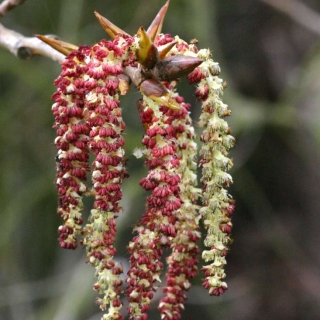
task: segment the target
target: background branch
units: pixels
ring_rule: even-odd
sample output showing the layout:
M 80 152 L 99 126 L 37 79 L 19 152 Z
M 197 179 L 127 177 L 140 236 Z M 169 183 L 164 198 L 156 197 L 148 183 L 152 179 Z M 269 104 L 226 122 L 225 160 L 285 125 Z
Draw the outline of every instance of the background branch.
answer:
M 320 15 L 316 12 L 299 1 L 295 0 L 259 0 L 265 3 L 286 14 L 298 23 L 318 35 L 320 35 Z
M 26 1 L 24 0 L 4 0 L 0 5 L 0 18 L 7 14 L 8 11 Z

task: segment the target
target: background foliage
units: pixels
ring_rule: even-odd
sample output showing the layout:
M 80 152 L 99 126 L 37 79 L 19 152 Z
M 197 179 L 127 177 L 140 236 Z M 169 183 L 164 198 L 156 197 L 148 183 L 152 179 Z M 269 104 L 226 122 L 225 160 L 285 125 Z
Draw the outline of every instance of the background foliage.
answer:
M 164 31 L 179 35 L 186 40 L 197 38 L 200 42 L 199 47 L 211 47 L 215 60 L 220 62 L 223 78 L 229 83 L 224 98 L 232 110 L 230 121 L 237 144 L 232 153 L 235 165 L 231 172 L 235 181 L 231 193 L 237 201 L 233 235 L 235 241 L 228 256 L 227 279 L 230 288 L 221 298 L 208 297 L 199 278 L 195 279 L 184 314 L 185 319 L 221 320 L 288 319 L 320 319 L 320 212 L 319 205 L 320 193 L 319 154 L 320 136 L 320 82 L 319 78 L 320 62 L 319 36 L 301 26 L 285 15 L 257 0 L 226 1 L 222 0 L 172 0 L 164 25 Z M 34 57 L 28 61 L 19 60 L 6 51 L 0 49 L 0 155 L 0 213 L 1 221 L 0 244 L 0 319 L 13 320 L 96 320 L 102 317 L 94 303 L 95 294 L 92 290 L 93 270 L 84 263 L 84 251 L 80 249 L 73 252 L 60 249 L 56 240 L 60 218 L 55 214 L 57 197 L 53 182 L 55 174 L 55 156 L 53 122 L 50 97 L 54 91 L 53 80 L 58 76 L 60 68 L 58 64 L 43 57 Z M 92 44 L 106 36 L 93 15 L 95 9 L 132 35 L 141 25 L 148 26 L 158 9 L 164 4 L 164 0 L 62 0 L 29 0 L 0 20 L 5 26 L 29 36 L 36 34 L 57 34 L 61 39 L 78 44 Z M 138 181 L 146 172 L 142 161 L 132 157 L 132 149 L 139 146 L 143 132 L 135 105 L 140 94 L 133 88 L 123 102 L 130 177 L 124 184 L 123 216 L 119 218 L 118 257 L 126 267 L 126 246 L 131 236 L 132 227 L 144 210 L 144 191 L 138 187 Z M 183 80 L 179 90 L 193 106 L 193 118 L 197 121 L 200 107 L 187 83 Z M 316 12 L 320 12 L 320 3 L 316 0 L 303 1 Z M 157 319 L 159 315 L 151 314 L 150 319 Z

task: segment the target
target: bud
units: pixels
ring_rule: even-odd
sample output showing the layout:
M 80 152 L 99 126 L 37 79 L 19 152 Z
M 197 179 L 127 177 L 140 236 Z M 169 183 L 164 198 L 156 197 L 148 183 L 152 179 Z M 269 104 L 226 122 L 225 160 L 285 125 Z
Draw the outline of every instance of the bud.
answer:
M 123 74 L 120 74 L 118 77 L 119 81 L 119 85 L 118 85 L 120 92 L 121 95 L 125 95 L 129 92 L 130 88 L 130 83 L 131 81 L 129 77 Z
M 138 62 L 144 67 L 148 69 L 151 69 L 159 59 L 159 54 L 157 49 L 148 35 L 143 28 L 144 27 L 140 27 L 137 33 L 137 35 L 139 39 L 139 47 L 137 50 L 137 54 Z
M 51 38 L 41 35 L 36 35 L 39 39 L 49 45 L 54 49 L 63 54 L 67 56 L 68 55 L 73 51 L 76 50 L 78 50 L 78 46 L 66 42 Z
M 143 81 L 140 86 L 140 91 L 147 96 L 160 97 L 166 94 L 167 92 L 166 88 L 158 81 L 155 79 L 146 79 L 148 80 Z
M 152 71 L 154 76 L 162 81 L 171 81 L 180 77 L 188 75 L 190 73 L 198 66 L 203 62 L 203 60 L 195 57 L 179 55 L 175 55 L 166 58 L 157 62 Z
M 147 96 L 153 100 L 161 104 L 162 105 L 164 105 L 173 110 L 180 110 L 180 107 L 176 100 L 171 98 L 167 90 L 158 80 L 152 79 L 147 79 L 141 83 L 140 88 L 141 93 Z
M 174 41 L 172 42 L 170 42 L 162 46 L 161 50 L 159 50 L 159 58 L 160 60 L 164 59 L 168 52 L 170 52 L 170 51 L 176 44 L 176 42 Z
M 157 35 L 161 33 L 161 31 L 164 19 L 169 5 L 169 0 L 168 0 L 165 5 L 161 8 L 156 16 L 150 25 L 147 31 L 147 33 L 152 41 L 154 41 Z
M 94 13 L 103 29 L 104 29 L 109 36 L 113 39 L 119 34 L 129 35 L 127 33 L 115 25 L 110 21 L 106 18 L 99 14 L 99 13 L 95 11 Z

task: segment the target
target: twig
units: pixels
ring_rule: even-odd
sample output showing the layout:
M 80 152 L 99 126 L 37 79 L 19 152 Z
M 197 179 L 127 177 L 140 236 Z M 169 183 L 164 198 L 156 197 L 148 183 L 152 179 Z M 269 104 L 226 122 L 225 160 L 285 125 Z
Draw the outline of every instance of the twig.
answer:
M 0 23 L 0 46 L 8 50 L 16 56 L 23 59 L 27 59 L 36 54 L 45 56 L 51 58 L 51 59 L 60 63 L 64 60 L 65 56 L 52 48 L 35 37 L 26 37 L 12 30 L 6 28 Z
M 51 59 L 60 63 L 64 60 L 65 56 L 52 48 L 35 37 L 26 37 L 19 33 L 9 29 L 0 24 L 0 46 L 8 50 L 16 56 L 22 59 L 27 59 L 36 54 L 45 56 L 51 58 Z M 8 11 L 21 4 L 26 0 L 4 0 L 0 5 L 0 18 L 7 14 Z
M 285 13 L 295 21 L 306 28 L 312 31 L 318 35 L 320 35 L 320 14 L 319 14 L 299 1 L 295 0 L 260 0 L 260 1 L 268 4 L 276 9 Z
M 26 1 L 24 0 L 4 0 L 0 5 L 0 18 L 4 16 L 8 11 Z

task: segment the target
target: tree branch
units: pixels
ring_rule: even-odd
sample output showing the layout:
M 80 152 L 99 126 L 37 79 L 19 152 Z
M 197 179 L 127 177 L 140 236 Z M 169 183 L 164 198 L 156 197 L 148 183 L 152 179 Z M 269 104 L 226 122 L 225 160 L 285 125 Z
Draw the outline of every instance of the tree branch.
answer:
M 36 54 L 45 56 L 51 59 L 60 63 L 64 60 L 65 56 L 52 48 L 48 45 L 44 43 L 36 37 L 26 37 L 19 33 L 9 29 L 0 24 L 0 46 L 8 50 L 16 56 L 22 59 L 27 59 Z M 6 15 L 8 11 L 25 2 L 25 0 L 4 0 L 0 5 L 0 18 Z
M 8 50 L 16 56 L 22 59 L 27 59 L 36 54 L 45 56 L 51 59 L 60 63 L 64 60 L 65 56 L 52 48 L 48 45 L 44 43 L 36 37 L 26 37 L 12 30 L 6 28 L 0 23 L 0 46 Z
M 8 11 L 26 1 L 24 0 L 4 0 L 0 5 L 0 18 L 7 14 Z
M 259 0 L 262 2 L 266 3 L 271 6 L 278 10 L 283 12 L 286 14 L 296 22 L 320 36 L 320 14 L 319 14 L 304 4 L 296 0 Z

